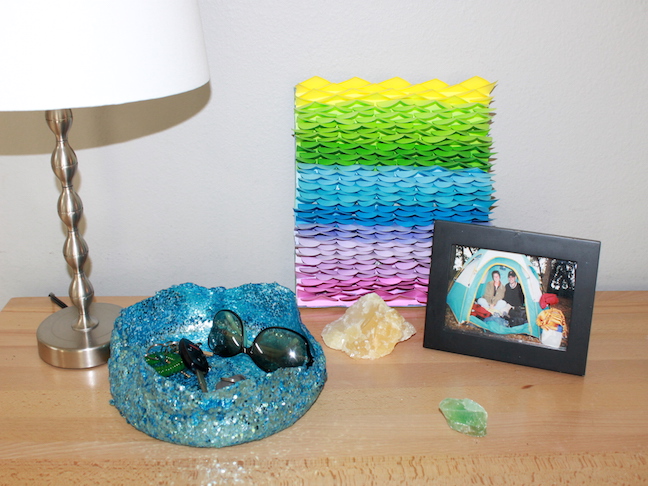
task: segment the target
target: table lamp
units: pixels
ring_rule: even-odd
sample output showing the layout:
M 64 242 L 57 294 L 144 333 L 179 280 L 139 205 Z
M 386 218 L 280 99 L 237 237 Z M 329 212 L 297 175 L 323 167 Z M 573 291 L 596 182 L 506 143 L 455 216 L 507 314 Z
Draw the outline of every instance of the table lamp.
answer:
M 89 248 L 77 228 L 84 209 L 72 181 L 77 168 L 76 156 L 68 142 L 68 133 L 72 120 L 72 108 L 106 106 L 160 98 L 189 91 L 208 83 L 209 74 L 197 0 L 22 0 L 1 2 L 0 12 L 0 111 L 45 111 L 45 118 L 57 141 L 51 159 L 52 169 L 62 185 L 58 203 L 58 214 L 67 228 L 63 254 L 73 274 L 68 293 L 73 305 L 53 314 L 40 324 L 37 333 L 39 355 L 46 363 L 63 368 L 90 368 L 104 363 L 109 359 L 111 331 L 121 308 L 111 304 L 93 302 L 94 290 L 83 269 Z

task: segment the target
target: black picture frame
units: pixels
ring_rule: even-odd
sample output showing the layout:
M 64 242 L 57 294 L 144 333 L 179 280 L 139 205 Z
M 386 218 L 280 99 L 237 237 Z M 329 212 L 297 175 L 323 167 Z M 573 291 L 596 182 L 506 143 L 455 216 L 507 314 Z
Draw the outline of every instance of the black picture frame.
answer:
M 436 221 L 434 232 L 423 347 L 578 375 L 585 374 L 601 242 L 489 226 L 445 221 Z M 495 306 L 475 304 L 479 293 L 485 289 L 488 279 L 506 281 L 512 271 L 513 275 L 509 290 L 509 300 L 514 301 L 513 288 L 522 289 L 525 305 L 513 308 L 508 305 L 508 315 L 500 314 L 499 307 L 507 308 L 506 302 L 499 300 Z M 554 302 L 547 308 L 560 310 L 547 312 L 538 320 L 548 301 Z M 536 302 L 538 291 L 536 280 L 542 297 Z M 562 313 L 564 324 L 557 328 Z M 516 311 L 521 315 L 518 321 L 514 320 Z M 473 315 L 466 317 L 467 306 Z M 518 327 L 518 323 L 525 319 L 525 323 Z M 542 326 L 555 327 L 546 330 Z

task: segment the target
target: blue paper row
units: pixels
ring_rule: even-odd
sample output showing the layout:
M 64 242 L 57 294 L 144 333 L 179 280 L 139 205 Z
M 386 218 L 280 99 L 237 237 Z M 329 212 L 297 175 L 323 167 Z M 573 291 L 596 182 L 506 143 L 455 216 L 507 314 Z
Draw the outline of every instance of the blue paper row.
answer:
M 296 216 L 297 224 L 314 223 L 327 225 L 352 224 L 367 226 L 396 224 L 406 227 L 432 225 L 436 219 L 448 219 L 456 221 L 473 223 L 488 222 L 493 193 L 491 177 L 488 173 L 475 169 L 453 171 L 438 167 L 413 169 L 396 166 L 383 166 L 371 169 L 361 166 L 345 166 L 325 167 L 309 164 L 300 164 L 298 168 Z
M 297 224 L 309 223 L 328 224 L 351 224 L 370 225 L 377 224 L 388 225 L 397 224 L 405 227 L 423 225 L 428 225 L 439 219 L 470 223 L 484 223 L 489 221 L 489 209 L 473 208 L 469 210 L 464 208 L 442 209 L 436 209 L 424 207 L 416 208 L 395 207 L 391 206 L 387 207 L 383 206 L 370 208 L 346 208 L 340 207 L 328 208 L 311 205 L 299 204 L 295 211 Z

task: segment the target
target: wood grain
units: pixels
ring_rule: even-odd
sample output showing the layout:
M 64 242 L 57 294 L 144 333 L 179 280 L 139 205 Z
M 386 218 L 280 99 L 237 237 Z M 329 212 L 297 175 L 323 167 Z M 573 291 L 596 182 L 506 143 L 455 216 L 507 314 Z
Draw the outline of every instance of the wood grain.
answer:
M 62 370 L 47 365 L 38 358 L 35 335 L 39 323 L 57 309 L 47 298 L 13 298 L 0 314 L 0 484 L 440 484 L 445 485 L 648 484 L 648 292 L 602 292 L 597 294 L 586 377 L 580 377 L 422 348 L 425 308 L 398 309 L 418 329 L 415 337 L 398 345 L 391 355 L 376 361 L 356 360 L 325 347 L 329 378 L 319 399 L 297 424 L 262 441 L 221 449 L 199 449 L 165 443 L 149 437 L 128 425 L 110 402 L 107 366 L 86 370 Z M 489 413 L 488 436 L 477 439 L 450 430 L 436 406 L 445 397 L 469 397 L 483 405 Z M 344 308 L 302 309 L 303 321 L 318 340 L 323 327 L 343 313 Z M 135 296 L 97 299 L 126 306 L 142 299 Z

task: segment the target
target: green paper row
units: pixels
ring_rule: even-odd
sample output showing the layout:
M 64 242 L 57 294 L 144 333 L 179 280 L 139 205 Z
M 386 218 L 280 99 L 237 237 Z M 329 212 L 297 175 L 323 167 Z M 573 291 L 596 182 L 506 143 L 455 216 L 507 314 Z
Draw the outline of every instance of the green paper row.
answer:
M 460 107 L 448 105 L 440 101 L 424 102 L 413 100 L 401 100 L 383 105 L 378 105 L 357 100 L 347 103 L 333 105 L 315 102 L 294 109 L 297 117 L 302 115 L 313 114 L 322 115 L 334 118 L 344 118 L 369 115 L 379 117 L 384 114 L 388 117 L 395 113 L 407 114 L 413 117 L 424 117 L 440 115 L 449 118 L 458 119 L 467 115 L 488 117 L 492 111 L 490 107 L 477 103 L 467 104 Z
M 377 165 L 438 166 L 450 169 L 477 168 L 488 172 L 491 166 L 490 160 L 494 153 L 490 151 L 492 140 L 489 136 L 489 127 L 487 123 L 472 124 L 453 119 L 443 119 L 441 125 L 435 125 L 435 121 L 421 119 L 414 123 L 387 121 L 364 124 L 358 123 L 338 124 L 334 122 L 321 123 L 299 120 L 299 115 L 297 122 L 299 128 L 295 131 L 296 141 L 296 162 L 329 165 L 337 164 L 344 165 L 358 164 L 373 166 Z M 467 117 L 475 114 L 461 112 Z M 350 112 L 346 122 L 353 119 Z M 485 108 L 480 105 L 473 105 L 473 108 Z M 394 115 L 387 112 L 381 115 Z M 455 109 L 448 112 L 460 111 Z
M 406 112 L 376 111 L 375 106 L 361 113 L 352 111 L 340 114 L 330 112 L 330 107 L 326 110 L 321 109 L 313 110 L 304 107 L 296 112 L 296 129 L 301 130 L 328 129 L 337 129 L 347 131 L 381 129 L 396 129 L 396 131 L 427 130 L 435 129 L 465 132 L 477 127 L 487 132 L 491 117 L 490 110 L 480 105 L 473 105 L 471 110 L 449 110 L 442 112 L 430 112 L 418 110 Z
M 382 122 L 338 124 L 334 122 L 320 123 L 297 121 L 297 130 L 316 130 L 323 133 L 331 133 L 335 131 L 352 132 L 361 131 L 369 133 L 373 133 L 376 131 L 383 131 L 387 134 L 418 132 L 428 136 L 442 136 L 439 132 L 450 135 L 456 133 L 467 135 L 485 135 L 490 128 L 488 123 L 465 123 L 455 120 L 443 120 L 443 123 L 431 123 L 383 121 Z
M 491 166 L 490 157 L 492 153 L 480 153 L 477 149 L 469 153 L 440 151 L 428 156 L 400 156 L 396 151 L 388 156 L 381 155 L 365 156 L 358 154 L 320 154 L 316 153 L 305 156 L 297 154 L 296 159 L 298 163 L 304 163 L 326 165 L 339 165 L 343 166 L 356 165 L 377 166 L 381 165 L 390 166 L 415 166 L 428 167 L 437 166 L 452 170 L 473 168 L 488 171 Z
M 374 145 L 370 144 L 352 144 L 320 143 L 316 145 L 301 143 L 296 146 L 297 158 L 311 159 L 320 156 L 339 156 L 344 159 L 353 156 L 358 156 L 366 158 L 377 157 L 424 157 L 451 157 L 466 152 L 473 152 L 477 154 L 494 155 L 490 150 L 491 143 L 473 143 L 459 144 L 449 141 L 442 144 L 431 145 L 412 143 L 384 143 L 378 142 Z
M 355 141 L 359 139 L 365 139 L 371 141 L 382 141 L 389 142 L 402 139 L 433 144 L 441 143 L 447 139 L 454 141 L 464 141 L 483 140 L 489 138 L 489 125 L 473 125 L 464 130 L 454 129 L 440 129 L 430 126 L 419 129 L 412 129 L 399 126 L 396 124 L 392 127 L 385 127 L 380 129 L 372 128 L 366 128 L 349 130 L 339 127 L 330 128 L 320 127 L 315 130 L 294 130 L 298 141 L 304 140 L 312 142 L 317 141 L 334 141 L 338 140 L 349 141 Z

